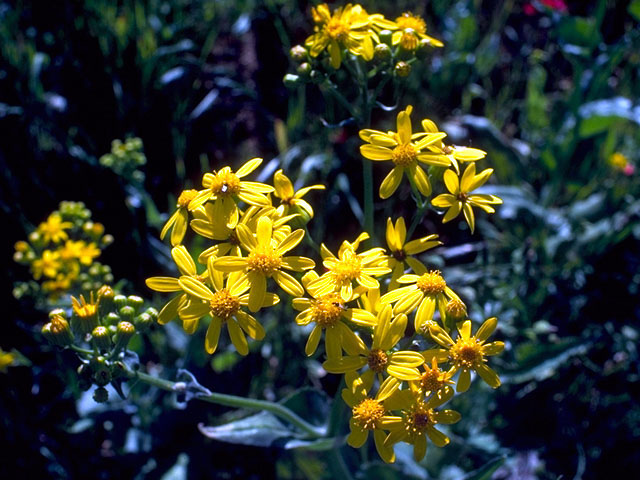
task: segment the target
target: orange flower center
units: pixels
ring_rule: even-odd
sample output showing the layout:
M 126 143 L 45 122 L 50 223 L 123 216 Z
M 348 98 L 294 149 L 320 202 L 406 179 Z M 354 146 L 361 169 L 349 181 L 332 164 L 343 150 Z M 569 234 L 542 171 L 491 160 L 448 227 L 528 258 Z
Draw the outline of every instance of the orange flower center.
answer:
M 386 413 L 384 407 L 376 399 L 366 398 L 357 405 L 352 408 L 352 416 L 363 429 L 372 430 L 374 429 L 378 420 Z
M 405 167 L 410 165 L 416 161 L 417 157 L 417 153 L 415 149 L 412 144 L 400 144 L 393 149 L 392 154 L 392 160 L 396 165 Z
M 425 404 L 421 402 L 421 403 L 415 406 L 411 410 L 403 412 L 405 413 L 403 421 L 405 430 L 410 436 L 414 436 L 423 434 L 427 427 L 437 423 L 433 417 L 433 410 L 426 408 Z
M 444 373 L 437 368 L 435 369 L 427 368 L 425 372 L 422 375 L 421 380 L 421 384 L 423 391 L 435 392 L 444 386 L 446 382 L 444 378 Z
M 324 25 L 323 29 L 323 33 L 332 39 L 343 43 L 346 39 L 350 30 L 349 25 L 338 18 L 332 17 L 329 22 Z
M 374 349 L 370 351 L 367 359 L 369 368 L 373 371 L 377 373 L 383 372 L 387 365 L 389 361 L 388 355 L 384 351 L 380 349 Z
M 342 304 L 342 299 L 336 294 L 330 294 L 312 302 L 311 309 L 313 321 L 322 327 L 333 327 L 339 320 L 344 308 Z
M 483 362 L 482 346 L 477 341 L 475 337 L 472 337 L 466 340 L 459 336 L 456 342 L 451 348 L 450 353 L 453 360 L 459 367 L 467 368 L 471 368 Z
M 230 294 L 230 293 L 227 289 L 223 289 L 215 293 L 209 302 L 211 311 L 213 315 L 222 319 L 226 320 L 234 314 L 240 309 L 240 302 L 238 298 Z
M 428 295 L 436 295 L 444 293 L 446 287 L 446 283 L 438 270 L 434 270 L 424 274 L 417 280 L 416 285 L 423 292 Z
M 274 249 L 269 247 L 270 248 L 264 248 L 260 250 L 255 250 L 250 253 L 247 259 L 247 263 L 249 270 L 256 271 L 261 273 L 266 276 L 268 276 L 280 269 L 282 263 L 281 256 L 275 253 Z
M 228 171 L 223 171 L 216 173 L 210 187 L 213 194 L 217 196 L 229 196 L 236 195 L 240 190 L 240 181 L 235 173 Z
M 349 281 L 357 279 L 361 272 L 361 260 L 354 252 L 348 252 L 341 260 L 337 261 L 335 265 L 331 270 L 337 284 L 340 285 L 344 284 Z
M 192 189 L 190 190 L 184 190 L 180 195 L 178 198 L 176 208 L 186 208 L 194 197 L 196 196 L 198 192 L 196 190 Z
M 424 20 L 420 17 L 409 12 L 405 12 L 403 15 L 396 18 L 396 23 L 400 30 L 412 29 L 414 31 L 420 34 L 426 34 L 426 24 Z

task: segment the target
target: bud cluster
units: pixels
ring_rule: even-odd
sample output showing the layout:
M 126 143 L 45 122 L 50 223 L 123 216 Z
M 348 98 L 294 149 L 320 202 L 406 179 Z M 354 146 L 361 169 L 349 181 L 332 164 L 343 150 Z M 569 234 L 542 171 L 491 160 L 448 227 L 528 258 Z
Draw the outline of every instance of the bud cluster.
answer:
M 145 307 L 143 298 L 134 295 L 126 296 L 115 292 L 112 287 L 104 285 L 96 292 L 91 292 L 88 301 L 82 294 L 78 299 L 72 296 L 72 307 L 70 312 L 60 308 L 52 310 L 49 315 L 49 321 L 43 326 L 41 331 L 45 339 L 52 345 L 64 348 L 70 347 L 77 352 L 83 363 L 78 369 L 80 385 L 82 389 L 87 390 L 94 384 L 98 387 L 93 397 L 98 401 L 106 401 L 108 395 L 104 387 L 110 383 L 122 381 L 125 369 L 122 361 L 126 348 L 135 334 L 145 332 L 157 318 L 159 312 L 153 307 Z
M 101 156 L 99 160 L 100 164 L 112 170 L 118 175 L 122 177 L 128 182 L 142 184 L 145 178 L 144 173 L 138 168 L 145 165 L 147 160 L 143 150 L 143 144 L 141 138 L 128 138 L 124 142 L 117 139 L 113 140 L 111 146 L 111 152 Z

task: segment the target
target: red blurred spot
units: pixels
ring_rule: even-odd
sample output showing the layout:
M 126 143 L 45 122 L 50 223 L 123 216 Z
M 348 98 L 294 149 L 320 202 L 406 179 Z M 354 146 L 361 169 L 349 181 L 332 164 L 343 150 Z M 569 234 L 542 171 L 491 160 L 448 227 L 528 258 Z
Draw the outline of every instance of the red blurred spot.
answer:
M 566 3 L 562 0 L 541 0 L 541 3 L 546 6 L 557 11 L 565 13 L 569 10 L 568 9 Z
M 534 16 L 537 12 L 536 8 L 530 3 L 526 3 L 523 7 L 523 11 L 526 15 L 530 16 Z

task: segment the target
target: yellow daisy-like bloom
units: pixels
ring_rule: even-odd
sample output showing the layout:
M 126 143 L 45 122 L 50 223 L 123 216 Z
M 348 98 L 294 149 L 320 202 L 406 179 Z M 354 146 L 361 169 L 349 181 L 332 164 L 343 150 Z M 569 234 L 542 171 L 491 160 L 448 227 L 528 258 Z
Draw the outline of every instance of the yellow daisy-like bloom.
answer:
M 404 275 L 398 279 L 398 283 L 409 285 L 395 289 L 382 296 L 380 301 L 384 304 L 395 303 L 393 311 L 396 315 L 401 313 L 408 314 L 417 308 L 414 325 L 416 332 L 424 332 L 424 327 L 432 321 L 436 308 L 437 308 L 443 321 L 446 317 L 446 306 L 450 298 L 459 298 L 446 283 L 439 270 L 432 270 L 421 275 L 409 274 Z
M 163 239 L 171 228 L 171 242 L 172 246 L 176 246 L 182 243 L 187 230 L 189 216 L 188 209 L 190 202 L 198 195 L 198 191 L 193 189 L 182 191 L 176 203 L 176 210 L 166 222 L 160 234 L 160 239 Z
M 92 264 L 94 259 L 101 255 L 101 251 L 93 242 L 88 244 L 81 240 L 77 241 L 67 240 L 62 248 L 59 249 L 60 258 L 65 261 L 79 260 L 81 264 L 88 266 Z
M 292 207 L 296 207 L 305 213 L 309 218 L 313 218 L 314 214 L 313 210 L 310 204 L 303 199 L 302 197 L 312 190 L 325 190 L 325 185 L 314 185 L 302 188 L 295 193 L 292 183 L 288 177 L 284 174 L 282 168 L 274 174 L 274 185 L 275 189 L 274 196 L 280 199 L 281 204 L 279 211 L 281 216 L 287 215 Z
M 305 44 L 309 49 L 310 57 L 317 57 L 324 49 L 328 50 L 332 67 L 338 70 L 342 61 L 342 49 L 346 48 L 352 55 L 361 56 L 368 61 L 372 60 L 374 51 L 373 40 L 375 33 L 369 30 L 370 20 L 365 10 L 359 5 L 348 4 L 335 10 L 332 15 L 327 4 L 321 4 L 312 9 L 312 15 L 315 25 L 315 33 L 305 40 Z
M 391 160 L 395 166 L 385 178 L 380 186 L 379 193 L 382 199 L 389 198 L 397 189 L 405 173 L 424 196 L 429 196 L 431 192 L 431 186 L 427 175 L 419 163 L 446 167 L 450 166 L 450 160 L 445 156 L 437 156 L 423 152 L 429 145 L 444 138 L 446 134 L 441 132 L 413 134 L 410 115 L 413 107 L 409 105 L 406 109 L 397 114 L 397 132 L 385 132 L 369 129 L 364 129 L 359 132 L 360 138 L 369 143 L 360 147 L 360 152 L 365 158 L 375 161 L 382 161 Z
M 392 308 L 387 304 L 379 313 L 377 319 L 377 324 L 374 330 L 371 349 L 367 348 L 360 350 L 357 355 L 347 355 L 337 359 L 329 359 L 323 363 L 323 368 L 329 373 L 343 373 L 352 372 L 368 366 L 368 370 L 360 376 L 365 383 L 371 382 L 377 374 L 381 380 L 383 372 L 400 380 L 417 380 L 421 377 L 417 367 L 424 363 L 424 357 L 416 351 L 391 351 L 404 336 L 408 318 L 403 314 L 398 315 L 392 321 Z
M 256 340 L 262 340 L 265 335 L 264 328 L 255 318 L 241 309 L 249 303 L 249 295 L 245 293 L 250 287 L 247 277 L 240 272 L 231 273 L 227 278 L 226 287 L 223 281 L 223 273 L 215 270 L 209 261 L 208 273 L 215 291 L 210 290 L 203 282 L 189 276 L 184 276 L 179 279 L 179 284 L 184 291 L 201 300 L 191 302 L 178 313 L 185 323 L 197 323 L 203 316 L 210 315 L 212 319 L 207 330 L 205 340 L 205 349 L 209 354 L 213 354 L 217 348 L 222 325 L 226 324 L 230 338 L 237 351 L 242 355 L 248 355 L 249 349 L 245 334 Z M 272 306 L 280 302 L 276 295 L 264 293 L 260 307 Z
M 55 278 L 62 267 L 62 263 L 59 251 L 44 250 L 41 257 L 34 260 L 31 265 L 31 268 L 33 276 L 36 280 L 40 279 L 43 275 L 49 278 Z
M 435 156 L 440 157 L 443 155 L 447 156 L 450 160 L 457 173 L 459 174 L 459 162 L 474 162 L 486 157 L 486 152 L 476 148 L 452 145 L 447 145 L 441 140 L 428 145 L 428 150 Z M 423 119 L 422 124 L 425 134 L 438 132 L 439 130 L 435 122 L 429 119 Z
M 295 278 L 282 270 L 288 270 L 300 272 L 314 268 L 315 264 L 310 258 L 295 256 L 284 256 L 284 254 L 299 244 L 305 233 L 303 229 L 294 230 L 288 237 L 279 240 L 274 236 L 273 227 L 273 221 L 265 216 L 259 218 L 255 236 L 248 227 L 242 224 L 238 225 L 236 231 L 239 240 L 242 246 L 248 253 L 247 257 L 224 256 L 213 260 L 213 267 L 224 272 L 245 271 L 251 286 L 248 307 L 253 312 L 258 311 L 262 306 L 266 292 L 266 279 L 272 277 L 284 291 L 295 297 L 301 297 L 304 293 L 304 289 Z
M 476 175 L 476 171 L 475 162 L 468 165 L 460 180 L 454 171 L 448 170 L 444 172 L 444 181 L 447 188 L 450 193 L 439 195 L 432 200 L 432 204 L 437 207 L 448 209 L 443 219 L 443 224 L 458 216 L 461 210 L 473 234 L 475 225 L 475 219 L 472 207 L 478 207 L 488 213 L 494 213 L 495 209 L 491 205 L 502 204 L 502 199 L 494 195 L 482 194 L 471 194 L 469 193 L 483 185 L 488 179 L 493 172 L 493 168 L 486 169 Z
M 158 292 L 181 292 L 169 301 L 159 312 L 157 320 L 162 326 L 178 316 L 178 312 L 187 306 L 188 300 L 188 296 L 180 284 L 178 278 L 170 277 L 158 276 L 156 277 L 151 277 L 145 280 L 146 285 L 151 289 Z M 192 277 L 198 280 L 204 281 L 207 277 L 206 273 L 198 275 L 196 265 L 188 251 L 184 246 L 180 245 L 171 249 L 171 255 L 180 273 L 182 278 L 186 276 Z M 194 333 L 197 326 L 197 322 L 183 322 L 183 327 L 186 332 L 190 334 Z
M 453 395 L 453 389 L 446 387 L 432 396 L 427 402 L 421 396 L 417 396 L 409 390 L 403 390 L 398 392 L 395 400 L 402 405 L 402 411 L 400 416 L 385 418 L 382 427 L 390 431 L 384 443 L 390 448 L 399 441 L 404 441 L 414 446 L 414 459 L 419 462 L 424 458 L 427 448 L 427 436 L 437 447 L 443 447 L 449 443 L 449 437 L 434 427 L 438 424 L 454 424 L 460 420 L 461 416 L 458 412 L 451 410 L 436 411 L 435 409 L 450 400 Z
M 429 45 L 437 47 L 442 47 L 444 43 L 425 34 L 427 30 L 425 21 L 421 17 L 410 12 L 405 12 L 395 20 L 398 30 L 392 34 L 392 45 L 399 45 L 404 49 L 410 51 L 417 50 L 422 40 L 427 41 Z
M 455 342 L 444 329 L 437 325 L 430 325 L 429 330 L 434 341 L 443 346 L 447 350 L 429 350 L 423 353 L 426 357 L 433 356 L 448 359 L 453 365 L 450 371 L 451 375 L 460 370 L 457 386 L 457 392 L 465 392 L 469 387 L 471 379 L 470 371 L 474 370 L 485 382 L 493 388 L 499 387 L 501 383 L 497 373 L 486 365 L 485 356 L 497 355 L 504 350 L 504 343 L 500 341 L 485 343 L 487 339 L 494 331 L 497 325 L 497 318 L 493 317 L 486 320 L 478 330 L 475 336 L 471 336 L 471 320 L 466 320 L 458 329 L 459 335 Z
M 410 387 L 412 391 L 423 396 L 427 396 L 433 393 L 441 390 L 449 385 L 454 383 L 451 379 L 454 373 L 441 370 L 438 365 L 437 355 L 432 357 L 431 366 L 426 362 L 423 364 L 424 372 L 419 380 L 410 382 Z
M 389 267 L 392 268 L 392 275 L 389 287 L 390 291 L 398 286 L 397 279 L 404 274 L 405 266 L 405 262 L 410 266 L 415 273 L 422 274 L 427 272 L 426 267 L 418 260 L 410 256 L 418 254 L 442 244 L 438 239 L 438 235 L 434 234 L 430 235 L 405 243 L 407 232 L 405 222 L 403 217 L 399 217 L 394 225 L 391 219 L 388 217 L 386 231 L 386 241 L 391 254 L 389 258 Z
M 73 313 L 72 321 L 74 326 L 74 329 L 85 335 L 92 332 L 99 322 L 98 317 L 98 306 L 99 302 L 94 300 L 94 295 L 91 291 L 89 303 L 86 301 L 84 296 L 80 295 L 79 300 L 72 296 L 71 296 Z
M 205 189 L 198 192 L 196 196 L 189 202 L 188 208 L 192 211 L 202 206 L 208 201 L 213 201 L 213 213 L 212 218 L 217 222 L 221 223 L 229 228 L 233 228 L 237 225 L 239 218 L 239 212 L 236 198 L 250 205 L 270 205 L 270 200 L 265 194 L 273 192 L 274 188 L 268 185 L 257 182 L 241 181 L 240 179 L 254 171 L 262 162 L 262 158 L 255 158 L 248 161 L 235 173 L 227 166 L 216 172 L 204 174 L 202 184 Z
M 364 382 L 353 372 L 348 372 L 345 377 L 346 384 L 352 387 L 343 389 L 341 393 L 343 399 L 352 411 L 352 417 L 349 423 L 350 433 L 347 439 L 347 443 L 354 448 L 360 448 L 368 440 L 369 432 L 373 432 L 375 446 L 381 458 L 387 463 L 395 462 L 395 455 L 392 447 L 384 444 L 386 435 L 380 426 L 389 418 L 389 407 L 394 394 L 398 390 L 400 383 L 395 377 L 388 377 L 383 381 L 373 399 L 369 395 L 373 382 Z
M 370 237 L 364 232 L 352 243 L 344 241 L 339 249 L 337 257 L 332 254 L 324 244 L 321 245 L 321 252 L 323 259 L 323 265 L 329 270 L 308 286 L 315 291 L 317 295 L 324 295 L 334 292 L 339 292 L 343 301 L 348 302 L 353 296 L 353 281 L 367 289 L 379 289 L 379 282 L 373 277 L 388 274 L 392 270 L 386 265 L 387 259 L 382 248 L 375 248 L 359 253 L 355 253 L 360 243 Z
M 52 213 L 45 222 L 43 222 L 38 226 L 37 231 L 42 237 L 46 245 L 51 242 L 58 243 L 67 239 L 68 235 L 65 230 L 72 228 L 73 224 L 70 222 L 63 222 L 61 216 L 56 213 Z
M 354 355 L 366 348 L 363 342 L 343 321 L 344 319 L 365 327 L 373 327 L 376 323 L 376 316 L 366 310 L 357 308 L 349 308 L 336 292 L 323 295 L 316 295 L 313 289 L 309 289 L 309 284 L 319 277 L 313 270 L 303 276 L 303 282 L 312 298 L 295 298 L 292 302 L 294 309 L 301 311 L 296 317 L 295 321 L 299 325 L 306 325 L 313 322 L 315 326 L 308 338 L 305 348 L 306 355 L 310 356 L 314 354 L 318 346 L 323 329 L 325 333 L 325 349 L 328 359 L 340 359 L 343 350 Z

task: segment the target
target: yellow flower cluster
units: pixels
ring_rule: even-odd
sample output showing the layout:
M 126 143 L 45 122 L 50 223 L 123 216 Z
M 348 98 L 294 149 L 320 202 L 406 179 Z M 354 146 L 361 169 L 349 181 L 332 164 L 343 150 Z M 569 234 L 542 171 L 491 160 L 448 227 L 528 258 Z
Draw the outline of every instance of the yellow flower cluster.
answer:
M 91 213 L 81 203 L 61 202 L 60 209 L 51 213 L 28 237 L 28 241 L 18 241 L 15 245 L 14 261 L 29 266 L 34 280 L 41 282 L 41 289 L 52 298 L 77 288 L 88 290 L 94 287 L 92 280 L 100 282 L 112 280 L 109 268 L 99 264 L 96 260 L 101 254 L 101 249 L 112 242 L 112 236 L 104 234 L 104 225 L 91 221 Z
M 385 18 L 380 14 L 368 14 L 362 6 L 357 4 L 350 4 L 337 8 L 332 12 L 327 4 L 321 4 L 312 9 L 312 17 L 315 24 L 315 33 L 306 39 L 305 44 L 312 58 L 316 58 L 323 52 L 328 52 L 331 65 L 334 69 L 340 68 L 345 51 L 369 61 L 373 60 L 375 45 L 382 44 L 380 36 L 382 32 L 391 34 L 390 43 L 394 46 L 399 46 L 407 52 L 414 52 L 422 45 L 441 47 L 442 43 L 426 34 L 426 22 L 420 17 L 408 12 L 399 17 L 394 21 Z
M 193 333 L 204 316 L 210 318 L 205 340 L 206 352 L 215 353 L 224 326 L 238 353 L 248 355 L 248 338 L 261 341 L 266 332 L 254 314 L 280 302 L 279 292 L 270 291 L 276 286 L 292 298 L 292 307 L 299 312 L 294 320 L 301 326 L 312 326 L 305 348 L 306 356 L 315 355 L 324 336 L 325 371 L 345 375 L 346 386 L 341 395 L 352 411 L 348 443 L 356 448 L 363 445 L 371 430 L 377 450 L 385 462 L 395 461 L 393 445 L 401 440 L 413 445 L 416 460 L 424 458 L 428 440 L 441 447 L 450 441 L 436 426 L 458 422 L 460 415 L 455 411 L 439 408 L 454 396 L 453 378 L 457 374 L 457 392 L 468 390 L 473 370 L 494 389 L 501 384 L 497 375 L 486 363 L 486 357 L 500 353 L 504 346 L 502 342 L 485 343 L 498 324 L 495 318 L 488 319 L 473 336 L 464 303 L 448 285 L 439 271 L 430 270 L 415 256 L 441 244 L 436 234 L 408 240 L 404 218 L 388 219 L 386 233 L 387 247 L 363 248 L 370 235 L 364 232 L 352 241 L 344 240 L 335 254 L 323 243 L 321 249 L 323 273 L 316 271 L 313 259 L 290 254 L 304 239 L 305 230 L 292 228 L 291 221 L 302 214 L 313 217 L 313 209 L 301 196 L 322 185 L 307 186 L 296 193 L 289 179 L 280 171 L 275 173 L 273 186 L 244 179 L 263 162 L 256 157 L 234 172 L 229 166 L 202 176 L 202 191 L 188 190 L 181 193 L 175 211 L 161 232 L 164 237 L 171 229 L 172 257 L 179 271 L 179 277 L 151 277 L 145 282 L 154 291 L 175 293 L 157 316 L 161 325 L 179 317 L 186 332 Z M 476 150 L 451 149 L 438 143 L 445 134 L 429 132 L 412 135 L 408 110 L 398 115 L 399 134 L 369 130 L 362 133 L 373 144 L 365 152 L 392 160 L 399 145 L 418 152 L 412 161 L 430 162 L 447 167 L 480 155 Z M 197 234 L 214 241 L 195 260 L 182 243 L 189 227 Z M 433 347 L 419 352 L 411 340 L 416 333 Z
M 422 131 L 414 133 L 411 121 L 412 105 L 408 107 L 397 115 L 397 131 L 384 132 L 371 129 L 360 130 L 360 138 L 367 143 L 360 147 L 360 152 L 365 158 L 375 161 L 392 161 L 394 167 L 385 178 L 380 186 L 379 194 L 382 199 L 388 198 L 396 192 L 404 175 L 408 178 L 412 186 L 416 188 L 422 196 L 429 197 L 433 191 L 429 176 L 422 167 L 441 167 L 446 169 L 443 174 L 444 183 L 448 192 L 437 196 L 430 202 L 436 207 L 448 209 L 443 219 L 443 223 L 450 221 L 462 212 L 472 232 L 475 228 L 475 215 L 472 207 L 478 207 L 488 213 L 495 213 L 492 205 L 501 204 L 502 200 L 497 196 L 485 194 L 472 194 L 472 192 L 483 185 L 494 171 L 490 167 L 476 174 L 476 162 L 486 157 L 486 152 L 475 148 L 446 145 L 443 141 L 447 134 L 438 130 L 438 126 L 431 120 L 425 118 L 422 122 Z M 460 175 L 460 163 L 468 163 L 462 175 Z

